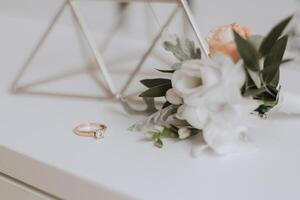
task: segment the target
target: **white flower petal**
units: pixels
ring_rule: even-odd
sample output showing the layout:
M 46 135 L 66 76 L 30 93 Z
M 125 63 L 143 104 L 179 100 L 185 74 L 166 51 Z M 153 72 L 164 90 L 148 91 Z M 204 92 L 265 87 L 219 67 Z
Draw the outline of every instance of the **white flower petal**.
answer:
M 178 132 L 180 140 L 181 139 L 185 139 L 191 136 L 191 130 L 185 127 L 181 128 L 180 128 Z
M 181 69 L 175 71 L 172 77 L 172 85 L 175 91 L 179 96 L 183 97 L 187 95 L 191 94 L 198 90 L 202 87 L 202 77 L 200 69 L 201 65 L 201 64 L 200 60 L 191 60 L 183 63 Z
M 242 139 L 243 133 L 247 130 L 245 127 L 241 126 L 235 128 L 227 129 L 223 128 L 225 127 L 218 127 L 218 125 L 213 123 L 210 123 L 203 131 L 203 135 L 204 139 L 210 148 L 216 152 L 217 154 L 221 154 L 221 155 L 233 153 L 237 151 L 239 146 Z
M 169 89 L 166 94 L 166 97 L 167 101 L 174 105 L 179 105 L 183 104 L 183 99 L 178 95 L 177 94 L 174 90 L 175 89 Z
M 195 107 L 184 105 L 185 106 L 181 106 L 179 111 L 178 114 L 178 118 L 183 119 L 185 119 L 189 124 L 198 129 L 203 129 L 206 124 L 208 120 L 209 114 L 208 110 L 204 107 Z

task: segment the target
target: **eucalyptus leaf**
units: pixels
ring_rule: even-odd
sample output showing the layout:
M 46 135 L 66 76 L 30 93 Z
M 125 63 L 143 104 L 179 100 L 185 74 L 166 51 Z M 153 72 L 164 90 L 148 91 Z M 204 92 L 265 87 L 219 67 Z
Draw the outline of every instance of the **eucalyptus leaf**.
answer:
M 192 59 L 201 59 L 201 51 L 200 49 L 195 47 L 195 43 L 192 41 L 188 39 L 185 40 L 185 45 L 189 53 L 189 57 Z
M 248 68 L 253 71 L 258 71 L 260 70 L 259 63 L 259 55 L 252 44 L 248 41 L 241 37 L 237 32 L 233 30 L 236 44 L 239 52 L 247 68 Z
M 181 62 L 188 60 L 195 59 L 201 59 L 201 52 L 200 48 L 196 48 L 195 43 L 189 39 L 181 40 L 178 38 L 176 38 L 176 42 L 175 44 L 171 42 L 167 41 L 163 43 L 164 49 L 170 52 Z
M 161 111 L 161 115 L 160 117 L 162 121 L 166 121 L 170 115 L 176 114 L 179 107 L 178 105 L 172 105 L 171 103 L 171 105 L 165 108 Z
M 192 41 L 188 39 L 185 39 L 185 48 L 187 49 L 184 49 L 190 56 L 191 57 L 195 56 L 195 52 L 196 54 L 195 49 L 195 43 Z
M 149 88 L 155 87 L 161 85 L 170 84 L 170 85 L 172 84 L 170 79 L 158 78 L 154 79 L 145 79 L 140 81 L 143 85 Z
M 176 63 L 171 66 L 171 67 L 174 71 L 178 70 L 182 67 L 182 63 Z
M 165 96 L 167 91 L 172 88 L 172 85 L 169 83 L 165 84 L 164 84 L 153 87 L 147 90 L 139 95 L 141 97 L 161 97 Z
M 163 47 L 164 45 L 165 50 L 169 51 L 169 52 L 173 53 L 173 54 L 178 60 L 182 62 L 183 61 L 188 60 L 190 58 L 188 54 L 186 54 L 182 48 L 182 46 L 181 42 L 179 38 L 176 39 L 176 44 L 174 44 L 168 41 L 164 42 Z
M 290 16 L 282 21 L 272 29 L 268 35 L 265 38 L 260 47 L 260 51 L 261 57 L 265 56 L 268 54 L 269 54 L 275 43 L 282 34 L 284 30 L 287 26 L 293 17 L 294 16 Z

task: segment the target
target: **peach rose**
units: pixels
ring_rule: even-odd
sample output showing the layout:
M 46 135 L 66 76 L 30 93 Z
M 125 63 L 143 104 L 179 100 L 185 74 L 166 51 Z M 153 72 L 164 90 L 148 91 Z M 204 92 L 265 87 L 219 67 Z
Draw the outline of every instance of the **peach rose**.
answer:
M 234 37 L 232 32 L 232 28 L 234 30 L 241 35 L 244 39 L 248 39 L 252 34 L 253 36 L 251 29 L 247 27 L 240 27 L 237 23 L 233 23 L 229 25 L 222 26 L 211 31 L 210 35 L 208 39 L 208 42 L 210 50 L 210 54 L 213 58 L 216 54 L 216 53 L 220 53 L 220 52 L 229 56 L 236 62 L 240 59 L 240 56 L 235 43 L 234 41 Z

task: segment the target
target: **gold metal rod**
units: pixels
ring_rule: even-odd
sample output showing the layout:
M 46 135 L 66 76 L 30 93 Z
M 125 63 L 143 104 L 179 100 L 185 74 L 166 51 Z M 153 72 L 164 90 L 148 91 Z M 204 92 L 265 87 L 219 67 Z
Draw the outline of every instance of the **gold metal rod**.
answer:
M 210 53 L 205 40 L 201 35 L 195 20 L 191 10 L 186 0 L 179 0 L 187 17 L 189 22 L 193 29 L 200 44 L 201 49 L 205 54 L 208 58 Z
M 56 23 L 63 12 L 67 5 L 67 1 L 63 1 L 65 2 L 61 5 L 51 21 L 50 22 L 45 32 L 40 39 L 37 44 L 34 48 L 29 56 L 21 69 L 18 73 L 12 84 L 11 90 L 12 92 L 16 92 L 22 87 L 18 87 L 18 83 L 30 65 L 32 61 L 35 57 L 45 42 Z
M 69 3 L 73 14 L 76 20 L 79 25 L 81 30 L 85 37 L 88 43 L 88 44 L 94 55 L 97 63 L 99 67 L 103 74 L 103 76 L 110 90 L 113 95 L 117 95 L 117 92 L 107 68 L 106 64 L 105 64 L 104 60 L 98 50 L 96 43 L 88 30 L 88 29 L 85 22 L 82 17 L 79 10 L 76 6 L 74 1 L 72 0 L 68 0 Z
M 172 21 L 172 20 L 178 11 L 178 10 L 180 6 L 178 5 L 174 10 L 166 22 L 163 26 L 160 31 L 154 39 L 151 45 L 142 58 L 139 62 L 135 69 L 132 73 L 128 80 L 121 91 L 121 93 L 119 94 L 123 95 L 126 91 L 133 80 L 134 78 L 141 69 L 146 60 L 150 54 L 161 37 L 161 36 L 165 30 L 169 25 Z

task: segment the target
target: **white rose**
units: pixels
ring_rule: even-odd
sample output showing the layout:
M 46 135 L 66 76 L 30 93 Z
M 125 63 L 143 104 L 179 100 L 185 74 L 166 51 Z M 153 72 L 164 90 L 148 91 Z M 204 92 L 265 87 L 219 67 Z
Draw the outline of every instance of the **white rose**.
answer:
M 190 95 L 204 90 L 210 86 L 218 82 L 219 76 L 219 75 L 217 70 L 213 68 L 203 67 L 203 63 L 199 60 L 190 60 L 183 63 L 180 69 L 175 72 L 174 73 L 172 79 L 172 85 L 174 90 L 177 94 L 183 98 L 185 98 Z
M 175 72 L 172 78 L 173 89 L 184 99 L 184 106 L 181 107 L 178 112 L 178 117 L 186 120 L 193 126 L 199 129 L 203 129 L 204 125 L 206 124 L 209 117 L 212 113 L 217 112 L 218 107 L 229 102 L 232 103 L 241 99 L 242 99 L 240 90 L 244 83 L 245 79 L 245 73 L 241 63 L 235 64 L 229 57 L 222 55 L 217 55 L 213 63 L 211 60 L 202 60 L 204 61 L 196 60 L 188 61 L 183 64 L 181 69 Z
M 172 78 L 173 87 L 176 93 L 184 99 L 184 104 L 178 110 L 177 117 L 186 121 L 195 128 L 203 130 L 203 136 L 208 145 L 216 152 L 220 154 L 231 152 L 234 148 L 234 143 L 238 141 L 241 136 L 246 129 L 244 123 L 249 115 L 258 105 L 255 101 L 242 97 L 241 93 L 241 89 L 245 81 L 245 72 L 241 62 L 235 63 L 228 57 L 220 54 L 216 56 L 214 60 L 206 60 L 188 61 L 183 64 L 181 69 L 175 72 Z

